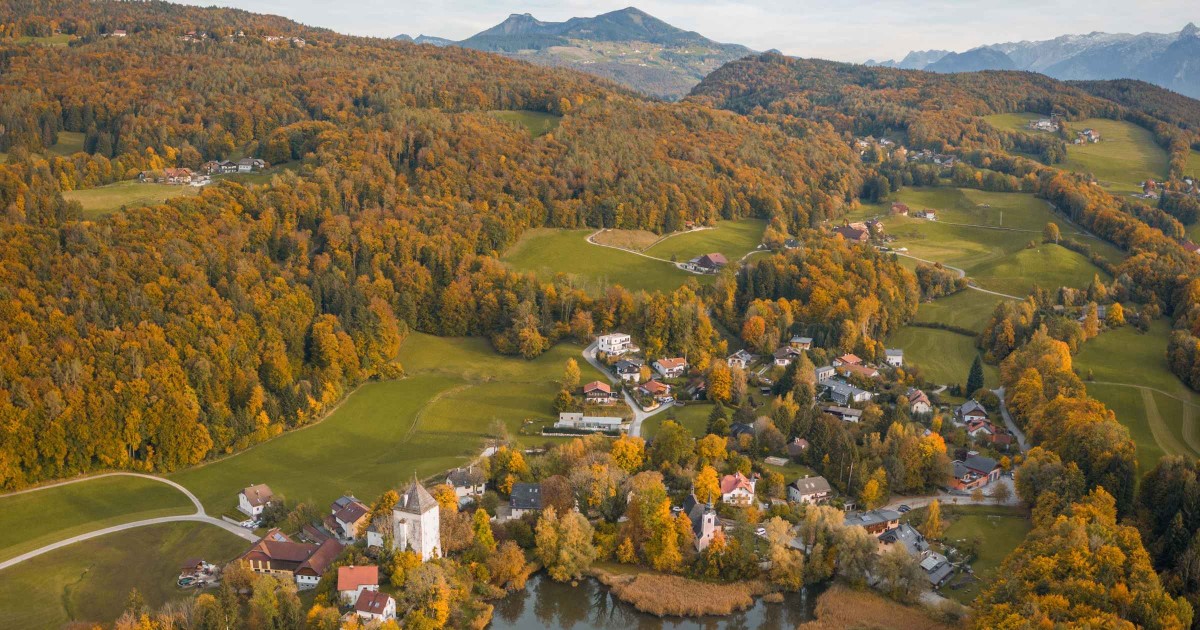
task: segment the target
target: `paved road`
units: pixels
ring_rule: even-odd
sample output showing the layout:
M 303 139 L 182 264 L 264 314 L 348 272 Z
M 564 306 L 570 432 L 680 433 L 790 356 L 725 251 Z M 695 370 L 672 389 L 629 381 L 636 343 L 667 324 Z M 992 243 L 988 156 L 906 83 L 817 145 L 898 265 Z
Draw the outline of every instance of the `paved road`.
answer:
M 995 481 L 984 489 L 985 495 L 981 500 L 975 500 L 971 496 L 942 492 L 932 495 L 907 497 L 893 496 L 891 501 L 883 508 L 895 510 L 901 505 L 906 505 L 914 509 L 927 506 L 930 502 L 936 499 L 943 505 L 994 505 L 1015 506 L 1020 505 L 1020 501 L 1016 494 L 1012 477 L 1002 475 L 999 480 Z M 1009 498 L 1002 502 L 990 496 L 999 485 L 1005 485 L 1009 487 Z
M 634 417 L 630 426 L 629 435 L 640 436 L 641 432 L 641 426 L 644 420 L 660 413 L 672 407 L 674 405 L 661 405 L 657 408 L 648 412 L 641 410 L 640 406 L 635 402 L 627 390 L 624 394 L 624 400 L 633 412 Z M 614 385 L 617 381 L 606 366 L 600 362 L 597 356 L 597 343 L 593 342 L 583 350 L 582 354 L 586 361 L 603 374 Z
M 960 278 L 966 277 L 965 270 L 946 264 L 921 258 L 904 253 L 893 251 L 887 252 L 929 264 L 941 264 L 942 267 L 957 272 Z M 980 292 L 1006 298 L 1020 301 L 1025 299 L 1024 297 L 1016 296 L 986 289 L 979 286 L 972 281 L 969 281 L 968 288 Z
M 82 534 L 65 539 L 0 562 L 0 570 L 7 568 L 51 551 L 90 539 L 121 531 L 152 525 L 176 522 L 194 522 L 205 523 L 219 527 L 250 542 L 255 542 L 260 539 L 251 531 L 218 518 L 207 515 L 199 499 L 185 487 L 173 481 L 152 475 L 128 472 L 113 472 L 99 475 L 74 479 L 15 492 L 0 496 L 10 496 L 35 492 L 51 488 L 83 482 L 105 477 L 122 476 L 138 477 L 152 480 L 172 486 L 188 497 L 197 510 L 194 514 L 143 519 Z
M 1020 450 L 1023 453 L 1028 452 L 1029 448 L 1025 435 L 1016 425 L 1006 407 L 1005 400 L 1005 391 L 1003 386 L 992 391 L 999 397 L 1001 414 L 1007 428 L 1017 439 Z

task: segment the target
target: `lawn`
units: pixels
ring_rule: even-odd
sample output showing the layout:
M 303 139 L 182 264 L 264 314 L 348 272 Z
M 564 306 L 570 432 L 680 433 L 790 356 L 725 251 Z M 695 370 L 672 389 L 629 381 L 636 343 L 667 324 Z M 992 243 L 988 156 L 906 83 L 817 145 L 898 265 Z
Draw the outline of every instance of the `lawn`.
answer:
M 611 229 L 600 231 L 595 235 L 593 240 L 598 243 L 633 251 L 642 251 L 661 240 L 663 236 L 647 230 Z
M 1105 282 L 1111 281 L 1111 276 L 1082 255 L 1057 245 L 1039 243 L 1035 248 L 1022 249 L 1002 259 L 991 261 L 976 267 L 969 274 L 987 289 L 1018 296 L 1029 293 L 1035 284 L 1050 288 L 1056 288 L 1060 286 L 1085 287 L 1098 275 Z
M 571 277 L 577 285 L 593 293 L 600 293 L 609 285 L 620 285 L 628 289 L 668 292 L 680 286 L 691 277 L 702 283 L 712 283 L 712 277 L 695 275 L 676 268 L 671 263 L 648 258 L 626 251 L 589 244 L 585 238 L 595 230 L 565 230 L 546 228 L 539 228 L 526 232 L 501 258 L 518 271 L 536 273 L 548 279 L 559 273 Z
M 904 349 L 906 366 L 917 366 L 926 380 L 938 384 L 965 384 L 973 360 L 978 353 L 974 338 L 948 331 L 906 325 L 887 339 L 887 347 Z M 984 364 L 985 382 L 988 387 L 996 387 L 999 383 L 998 370 L 993 366 Z
M 47 46 L 66 46 L 74 37 L 73 35 L 61 33 L 43 37 L 23 36 L 16 39 L 17 44 L 31 44 Z
M 192 186 L 149 183 L 141 183 L 129 180 L 95 188 L 63 192 L 63 197 L 69 201 L 77 201 L 82 205 L 84 218 L 94 219 L 127 207 L 136 207 L 159 204 L 173 197 L 198 194 L 200 189 Z
M 979 594 L 981 585 L 989 584 L 999 569 L 1004 558 L 1023 542 L 1031 527 L 1031 523 L 1019 509 L 996 506 L 943 506 L 943 520 L 948 523 L 942 540 L 950 544 L 975 538 L 984 542 L 978 546 L 979 554 L 971 566 L 978 581 L 958 589 L 942 588 L 942 594 L 965 604 L 972 602 Z
M 130 521 L 169 515 L 189 514 L 195 511 L 190 501 L 179 491 L 163 483 L 137 477 L 107 477 L 21 494 L 0 497 L 0 561 L 67 537 Z
M 193 595 L 197 591 L 184 591 L 175 585 L 180 563 L 193 556 L 215 563 L 227 562 L 246 549 L 245 541 L 219 528 L 204 524 L 175 523 L 139 528 L 94 539 L 40 556 L 0 572 L 0 628 L 59 628 L 71 621 L 112 622 L 122 613 L 129 591 L 137 587 L 151 608 Z
M 1147 179 L 1163 180 L 1167 174 L 1168 160 L 1166 152 L 1156 144 L 1151 132 L 1132 123 L 1105 119 L 1088 119 L 1069 123 L 1069 129 L 1074 132 L 1089 128 L 1097 130 L 1101 135 L 1101 142 L 1068 146 L 1068 160 L 1059 166 L 1065 169 L 1094 175 L 1102 186 L 1114 192 L 1141 192 L 1140 183 Z
M 1008 300 L 998 296 L 968 289 L 951 295 L 920 304 L 915 320 L 919 322 L 930 322 L 946 324 L 982 332 L 999 302 Z
M 525 128 L 535 138 L 546 134 L 554 130 L 558 125 L 562 117 L 557 115 L 542 112 L 525 110 L 503 111 L 497 111 L 489 112 L 494 116 L 499 119 L 515 123 Z
M 1090 396 L 1102 402 L 1115 413 L 1119 422 L 1128 428 L 1136 446 L 1140 471 L 1144 473 L 1155 465 L 1166 453 L 1153 433 L 1158 428 L 1162 439 L 1165 443 L 1181 442 L 1181 436 L 1162 433 L 1163 428 L 1153 427 L 1149 423 L 1143 390 L 1117 385 L 1089 384 L 1087 389 Z M 1161 415 L 1163 410 L 1157 407 L 1159 397 L 1154 399 L 1157 412 Z M 1165 397 L 1160 397 L 1164 400 L 1172 400 Z M 1179 401 L 1173 401 L 1177 406 Z
M 767 222 L 756 219 L 744 219 L 742 220 L 721 222 L 713 228 L 696 230 L 677 234 L 664 239 L 646 250 L 647 254 L 655 257 L 683 261 L 708 253 L 723 253 L 730 262 L 735 262 L 761 245 Z
M 1023 112 L 1021 113 L 1009 113 L 984 116 L 984 120 L 996 128 L 1005 130 L 1020 131 L 1037 134 L 1048 134 L 1049 132 L 1030 129 L 1027 125 L 1033 121 L 1045 118 L 1042 114 Z
M 712 412 L 714 406 L 710 404 L 690 404 L 682 407 L 677 406 L 662 412 L 645 420 L 641 427 L 641 437 L 649 439 L 655 436 L 664 422 L 668 420 L 674 420 L 684 426 L 696 438 L 705 436 L 709 416 Z

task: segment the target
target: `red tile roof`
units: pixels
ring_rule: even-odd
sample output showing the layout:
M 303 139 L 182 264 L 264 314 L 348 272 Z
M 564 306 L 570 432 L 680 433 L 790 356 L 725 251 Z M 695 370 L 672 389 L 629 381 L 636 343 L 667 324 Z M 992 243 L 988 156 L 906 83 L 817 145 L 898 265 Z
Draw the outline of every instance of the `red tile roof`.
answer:
M 722 494 L 728 494 L 739 488 L 743 488 L 749 492 L 753 493 L 754 489 L 753 483 L 739 471 L 732 475 L 726 475 L 721 480 L 721 490 Z
M 595 381 L 585 385 L 583 389 L 585 394 L 595 391 L 600 391 L 607 394 L 611 394 L 611 389 L 609 385 L 600 381 Z
M 376 591 L 364 591 L 358 598 L 355 604 L 355 609 L 357 612 L 377 615 L 383 615 L 388 602 L 391 598 L 385 593 Z
M 347 591 L 356 590 L 361 586 L 378 586 L 379 581 L 378 576 L 378 566 L 343 566 L 338 568 L 338 574 L 337 591 Z

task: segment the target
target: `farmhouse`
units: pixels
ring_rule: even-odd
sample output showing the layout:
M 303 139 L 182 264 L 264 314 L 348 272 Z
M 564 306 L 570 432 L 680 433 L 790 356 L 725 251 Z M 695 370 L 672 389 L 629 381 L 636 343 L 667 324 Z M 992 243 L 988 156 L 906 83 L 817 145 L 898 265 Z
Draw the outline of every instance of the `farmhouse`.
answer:
M 327 528 L 343 540 L 352 541 L 356 539 L 359 527 L 364 525 L 369 518 L 370 509 L 353 496 L 342 496 L 331 504 L 331 513 L 327 523 Z
M 716 273 L 729 264 L 724 255 L 717 253 L 710 253 L 691 259 L 683 266 L 690 271 L 701 273 Z
M 605 405 L 610 405 L 617 401 L 618 397 L 614 393 L 609 384 L 599 381 L 594 381 L 583 386 L 583 391 L 585 400 L 588 404 Z
M 664 378 L 676 378 L 681 377 L 685 374 L 688 367 L 688 364 L 685 358 L 661 358 L 653 363 L 654 369 Z
M 439 505 L 429 492 L 419 483 L 414 472 L 413 480 L 406 491 L 401 495 L 392 512 L 393 548 L 397 550 L 410 550 L 420 555 L 423 561 L 441 554 Z
M 919 389 L 911 388 L 905 393 L 909 401 L 910 413 L 915 414 L 925 414 L 931 412 L 932 406 L 930 401 L 926 393 Z
M 561 412 L 554 428 L 563 428 L 576 430 L 597 431 L 619 431 L 624 421 L 621 417 L 587 416 L 579 412 Z
M 727 365 L 732 368 L 744 369 L 754 360 L 754 356 L 745 350 L 741 349 L 726 358 Z
M 619 360 L 615 365 L 615 370 L 617 375 L 622 381 L 636 383 L 640 381 L 643 363 L 639 360 L 635 359 Z
M 357 599 L 354 606 L 354 610 L 357 616 L 366 622 L 382 622 L 395 619 L 396 613 L 396 604 L 394 599 L 386 594 L 378 591 L 364 591 Z
M 748 478 L 739 471 L 732 475 L 726 475 L 721 479 L 720 486 L 722 497 L 722 502 L 743 507 L 751 505 L 754 499 L 757 477 Z
M 899 525 L 900 513 L 894 510 L 886 509 L 880 509 L 872 511 L 848 513 L 845 517 L 844 526 L 860 526 L 872 534 L 879 534 L 894 529 Z
M 338 567 L 337 588 L 341 601 L 348 606 L 357 601 L 363 591 L 378 591 L 378 567 L 373 565 L 366 566 L 346 566 Z
M 909 214 L 910 210 L 906 204 L 898 202 L 894 202 L 891 206 L 891 212 L 895 215 L 906 216 Z
M 966 425 L 975 420 L 988 420 L 988 415 L 986 409 L 978 402 L 972 399 L 957 407 L 954 412 L 954 422 L 959 425 Z
M 823 408 L 824 412 L 834 416 L 846 422 L 858 423 L 861 419 L 863 412 L 864 411 L 852 408 L 839 406 L 828 406 Z
M 711 503 L 701 503 L 696 499 L 694 494 L 690 494 L 683 501 L 682 510 L 688 517 L 691 522 L 694 536 L 694 543 L 697 551 L 703 551 L 709 546 L 715 533 L 722 529 L 716 511 Z
M 315 587 L 324 573 L 341 552 L 343 548 L 337 540 L 329 539 L 320 544 L 297 543 L 278 530 L 274 529 L 269 532 L 238 559 L 256 573 L 272 575 L 282 579 L 293 579 L 301 590 Z
M 816 504 L 821 503 L 828 499 L 832 493 L 831 486 L 825 478 L 820 476 L 798 478 L 787 487 L 788 501 L 805 504 Z
M 870 236 L 869 230 L 864 226 L 860 228 L 852 225 L 844 225 L 834 228 L 834 233 L 841 236 L 847 241 L 860 243 L 868 241 Z
M 629 335 L 621 333 L 611 333 L 597 338 L 597 348 L 599 352 L 611 355 L 620 355 L 631 352 L 636 352 L 638 348 L 632 344 L 631 338 Z
M 238 509 L 249 516 L 254 517 L 261 515 L 263 509 L 273 501 L 274 497 L 270 488 L 265 484 L 258 484 L 246 488 L 241 491 L 238 496 L 239 503 Z
M 237 172 L 242 173 L 246 173 L 259 170 L 266 168 L 267 164 L 264 160 L 256 158 L 242 158 L 236 162 Z
M 510 518 L 515 519 L 522 517 L 526 514 L 539 512 L 542 508 L 542 501 L 540 493 L 540 483 L 524 483 L 514 483 L 510 495 Z
M 779 366 L 786 367 L 801 355 L 802 351 L 791 345 L 781 347 L 774 352 L 774 365 Z
M 1089 128 L 1079 132 L 1078 133 L 1078 137 L 1082 142 L 1091 143 L 1098 143 L 1101 138 L 1100 133 L 1093 129 Z
M 235 162 L 226 160 L 220 161 L 214 160 L 205 163 L 202 168 L 204 172 L 210 175 L 236 173 L 239 165 Z
M 886 362 L 890 365 L 896 367 L 903 367 L 903 358 L 904 354 L 902 349 L 885 349 Z

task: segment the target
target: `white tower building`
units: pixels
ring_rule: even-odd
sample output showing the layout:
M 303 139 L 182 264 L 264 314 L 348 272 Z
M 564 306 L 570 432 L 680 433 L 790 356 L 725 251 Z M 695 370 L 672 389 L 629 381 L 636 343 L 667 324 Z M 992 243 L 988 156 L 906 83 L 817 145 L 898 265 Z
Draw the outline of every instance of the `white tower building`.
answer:
M 414 474 L 413 480 L 408 488 L 400 497 L 393 510 L 393 544 L 397 550 L 410 550 L 419 554 L 424 561 L 441 554 L 440 545 L 440 524 L 439 505 L 429 492 L 421 485 Z

